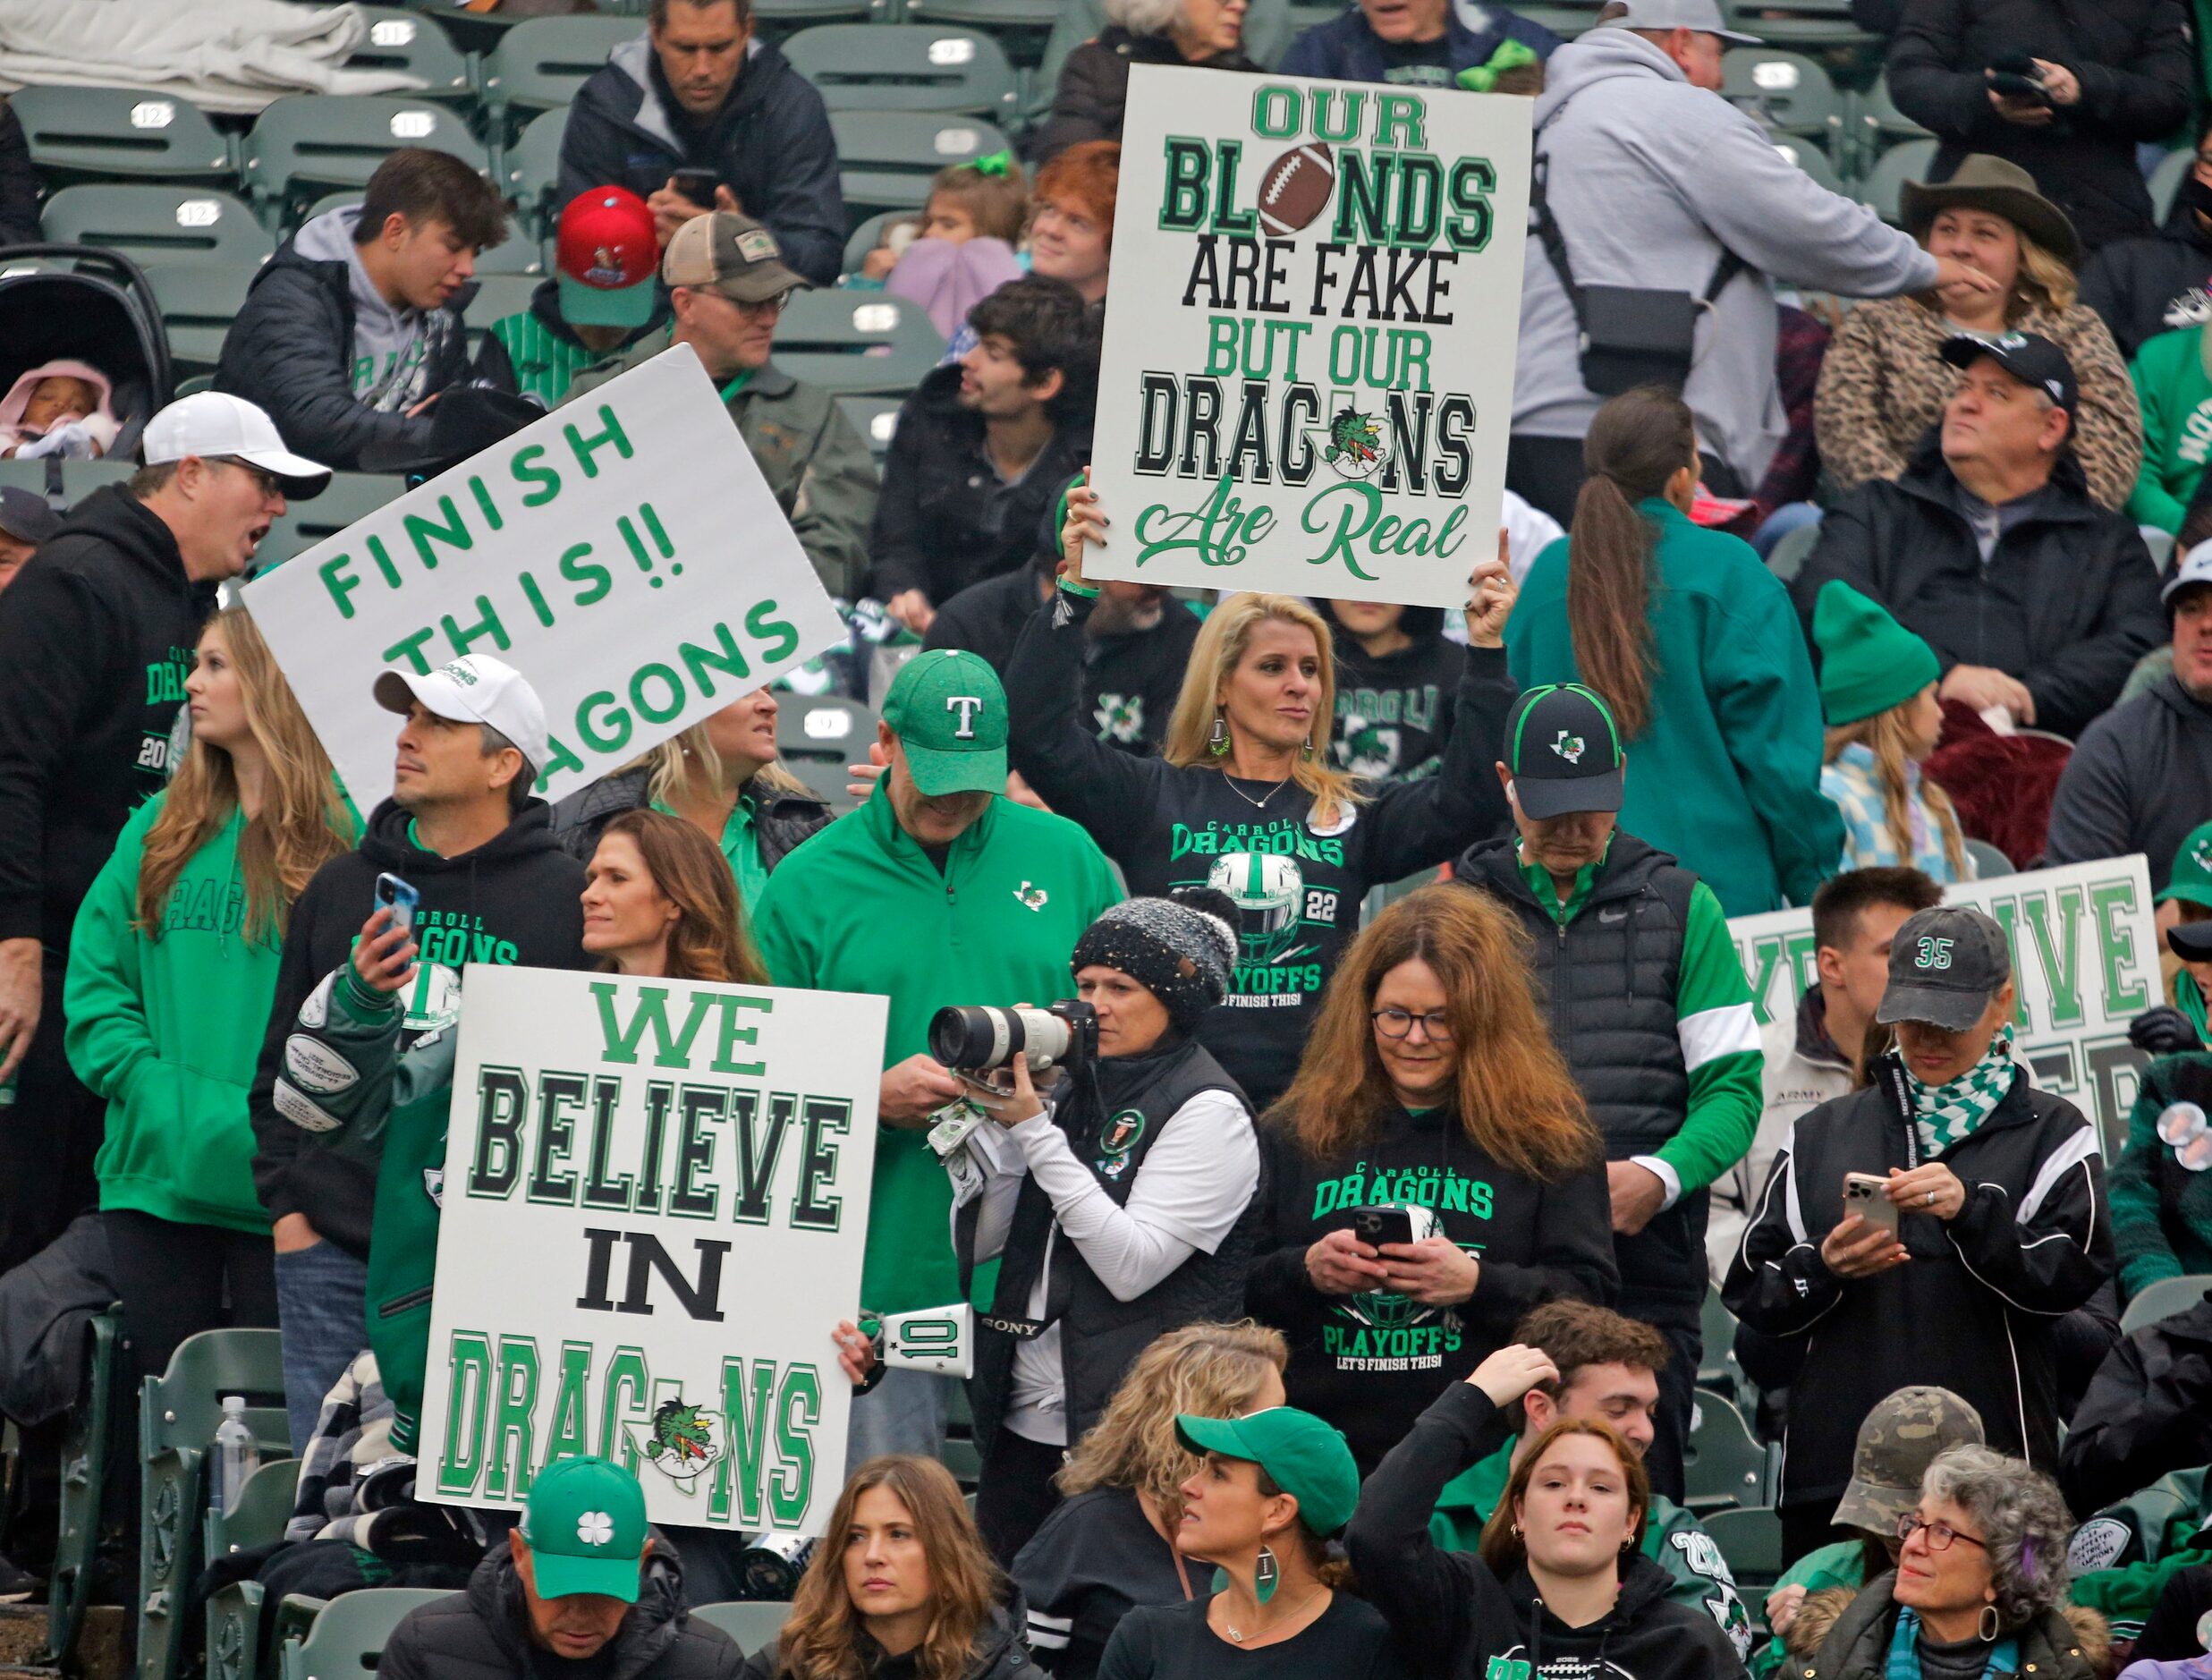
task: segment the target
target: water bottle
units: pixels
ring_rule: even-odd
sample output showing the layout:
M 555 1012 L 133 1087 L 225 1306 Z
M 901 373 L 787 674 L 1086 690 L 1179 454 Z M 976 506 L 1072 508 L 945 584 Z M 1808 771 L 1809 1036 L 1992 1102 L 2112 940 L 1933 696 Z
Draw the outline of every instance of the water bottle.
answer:
M 224 1418 L 215 1435 L 216 1477 L 218 1507 L 226 1517 L 235 1511 L 246 1483 L 260 1465 L 257 1438 L 244 1419 L 245 1401 L 242 1396 L 228 1396 L 223 1399 Z

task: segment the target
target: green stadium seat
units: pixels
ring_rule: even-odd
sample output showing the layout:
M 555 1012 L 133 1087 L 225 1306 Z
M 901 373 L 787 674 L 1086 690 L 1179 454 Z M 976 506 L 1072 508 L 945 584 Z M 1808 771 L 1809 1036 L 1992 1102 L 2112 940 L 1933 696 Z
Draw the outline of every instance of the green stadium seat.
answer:
M 939 28 L 953 26 L 978 30 L 997 41 L 1013 64 L 1034 67 L 1041 57 L 1061 12 L 1060 0 L 905 0 L 900 21 Z
M 583 82 L 602 67 L 614 47 L 640 34 L 638 21 L 626 17 L 579 15 L 532 17 L 513 26 L 481 64 L 479 92 L 496 123 L 513 111 L 537 112 L 566 106 Z
M 219 1329 L 193 1335 L 177 1347 L 164 1375 L 144 1379 L 139 1418 L 141 1486 L 137 1680 L 173 1680 L 178 1670 L 180 1621 L 191 1583 L 199 1569 L 202 1522 L 212 1489 L 212 1444 L 225 1395 L 242 1395 L 249 1402 L 246 1417 L 266 1459 L 284 1457 L 289 1451 L 279 1332 L 272 1329 Z
M 552 201 L 557 189 L 560 151 L 567 118 L 566 106 L 541 113 L 529 123 L 517 140 L 503 151 L 501 188 L 505 197 L 516 205 L 526 221 L 542 232 L 550 230 L 554 217 Z
M 367 1680 L 395 1628 L 415 1609 L 455 1595 L 437 1589 L 383 1587 L 350 1591 L 322 1605 L 303 1636 L 285 1639 L 281 1653 L 281 1680 Z
M 1820 49 L 1869 47 L 1879 43 L 1882 38 L 1859 27 L 1851 16 L 1851 0 L 1727 0 L 1726 11 L 1733 15 L 1733 26 L 1772 47 Z
M 128 1463 L 128 1408 L 123 1394 L 122 1326 L 119 1309 L 112 1308 L 90 1319 L 84 1393 L 64 1419 L 60 1459 L 60 1508 L 57 1540 L 49 1578 L 47 1647 L 35 1660 L 42 1667 L 73 1669 L 76 1648 L 90 1599 L 94 1561 L 101 1537 L 103 1511 L 111 1466 Z M 45 462 L 0 462 L 0 473 L 17 467 L 44 467 Z M 21 487 L 43 490 L 43 483 Z
M 121 251 L 140 264 L 210 259 L 233 265 L 264 261 L 273 250 L 274 241 L 255 219 L 247 203 L 217 190 L 134 183 L 89 183 L 67 187 L 54 194 L 43 207 L 41 221 L 46 238 L 57 242 L 91 245 Z
M 756 0 L 754 10 L 758 28 L 778 45 L 800 30 L 825 22 L 874 21 L 886 23 L 895 20 L 900 0 Z
M 0 487 L 27 489 L 43 496 L 47 495 L 47 462 L 43 459 L 0 458 Z
M 1975 865 L 1977 880 L 1988 880 L 2019 872 L 2008 856 L 1991 843 L 1970 836 L 1963 836 L 1962 846 L 1966 855 Z
M 389 152 L 404 147 L 423 147 L 449 152 L 480 171 L 489 167 L 487 154 L 457 114 L 432 101 L 397 98 L 301 95 L 280 98 L 266 107 L 244 140 L 241 176 L 266 215 L 289 198 L 336 188 L 360 188 Z
M 238 263 L 202 259 L 141 260 L 161 310 L 173 362 L 180 371 L 214 369 L 219 360 L 223 342 L 260 266 L 257 259 Z
M 476 95 L 467 59 L 435 17 L 392 6 L 361 5 L 358 8 L 367 27 L 362 43 L 345 62 L 348 68 L 377 70 L 416 77 L 425 83 L 420 97 L 443 100 L 472 101 Z
M 691 1616 L 712 1625 L 731 1638 L 748 1657 L 776 1640 L 792 1606 L 786 1601 L 728 1601 L 692 1606 Z
M 1878 74 L 1869 89 L 1850 97 L 1847 127 L 1856 158 L 1849 172 L 1861 176 L 1885 147 L 1903 140 L 1932 138 L 1930 132 L 1898 109 L 1889 90 L 1886 74 Z
M 886 293 L 824 290 L 799 292 L 787 304 L 778 324 L 775 356 L 776 364 L 791 376 L 835 394 L 903 395 L 917 386 L 942 357 L 945 343 L 919 305 Z
M 1686 1506 L 1698 1515 L 1733 1506 L 1760 1505 L 1766 1498 L 1768 1460 L 1767 1451 L 1753 1438 L 1731 1397 L 1700 1388 L 1696 1396 L 1696 1416 L 1684 1449 Z
M 1768 1506 L 1720 1509 L 1703 1515 L 1699 1520 L 1726 1562 L 1741 1594 L 1752 1607 L 1758 1605 L 1784 1572 L 1783 1530 L 1778 1512 Z
M 1908 181 L 1926 181 L 1937 153 L 1938 141 L 1932 138 L 1905 141 L 1881 153 L 1860 183 L 1858 196 L 1879 213 L 1886 221 L 1900 223 L 1902 190 Z
M 1598 21 L 1598 13 L 1572 4 L 1518 5 L 1513 10 L 1523 19 L 1541 25 L 1565 39 L 1572 39 L 1594 27 Z
M 783 50 L 795 69 L 814 84 L 832 110 L 902 111 L 970 114 L 1008 119 L 1016 113 L 1016 79 L 1001 47 L 991 38 L 970 30 L 906 25 L 825 24 L 801 30 L 784 42 Z
M 245 1485 L 236 1509 L 226 1515 L 210 1506 L 207 1516 L 203 1558 L 210 1562 L 235 1552 L 280 1540 L 294 1505 L 300 1465 L 288 1458 L 261 1465 Z M 247 1580 L 226 1584 L 210 1596 L 207 1608 L 208 1680 L 256 1680 L 260 1611 L 265 1593 L 258 1581 Z
M 1817 524 L 1797 529 L 1787 533 L 1777 541 L 1768 556 L 1768 568 L 1784 583 L 1793 581 L 1818 541 L 1821 528 Z
M 898 399 L 868 396 L 843 396 L 836 399 L 839 410 L 867 442 L 880 471 L 894 434 L 902 403 Z
M 464 327 L 472 345 L 502 318 L 528 310 L 538 281 L 527 276 L 496 274 L 479 274 L 475 282 L 477 292 L 463 314 Z
M 886 227 L 894 221 L 914 216 L 916 212 L 912 206 L 882 211 L 870 216 L 860 224 L 848 239 L 842 261 L 842 273 L 848 276 L 859 274 L 867 256 L 882 240 Z
M 1001 129 L 975 118 L 907 111 L 832 111 L 830 120 L 840 163 L 841 185 L 848 213 L 860 220 L 882 209 L 917 210 L 925 203 L 930 180 L 945 166 L 970 163 L 1011 146 Z
M 1788 161 L 1793 164 L 1819 184 L 1832 192 L 1845 194 L 1844 186 L 1828 156 L 1817 140 L 1801 137 L 1782 137 L 1774 140 L 1775 149 Z
M 131 460 L 117 458 L 102 458 L 90 460 L 69 460 L 59 462 L 60 500 L 64 508 L 72 507 L 98 488 L 126 481 L 136 471 L 136 465 Z
M 2195 162 L 2194 146 L 2185 146 L 2169 152 L 2149 177 L 2148 185 L 2155 220 L 2162 226 Z
M 2202 1301 L 2208 1289 L 2212 1287 L 2212 1276 L 2196 1275 L 2160 1279 L 2146 1287 L 2128 1302 L 2121 1320 L 2123 1333 L 2131 1334 L 2134 1330 L 2193 1308 Z
M 197 107 L 182 100 L 127 89 L 32 86 L 9 95 L 9 105 L 23 126 L 32 161 L 43 174 L 55 180 L 146 177 L 174 182 L 228 181 L 237 167 L 229 143 Z
M 1724 97 L 1776 133 L 1821 139 L 1831 143 L 1843 133 L 1846 106 L 1826 70 L 1813 60 L 1797 53 L 1764 48 L 1738 47 L 1724 56 Z
M 290 504 L 284 515 L 275 522 L 258 548 L 254 564 L 257 575 L 309 550 L 403 495 L 409 487 L 402 476 L 336 471 L 322 493 L 311 499 Z
M 875 738 L 874 716 L 856 700 L 832 695 L 803 696 L 780 696 L 776 732 L 779 760 L 792 768 L 803 760 L 815 759 L 836 768 L 841 782 L 844 767 L 863 758 Z

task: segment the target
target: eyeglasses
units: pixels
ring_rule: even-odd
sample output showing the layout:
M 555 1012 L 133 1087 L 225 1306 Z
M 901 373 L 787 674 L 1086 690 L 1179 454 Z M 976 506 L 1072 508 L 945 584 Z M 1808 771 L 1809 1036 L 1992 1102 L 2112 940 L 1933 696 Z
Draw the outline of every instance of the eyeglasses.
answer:
M 757 301 L 748 301 L 731 298 L 731 302 L 744 315 L 780 314 L 787 305 L 791 295 L 789 290 Z
M 1909 1541 L 1915 1532 L 1924 1532 L 1926 1548 L 1932 1553 L 1947 1551 L 1955 1540 L 1962 1540 L 1987 1551 L 1987 1542 L 1962 1532 L 1942 1522 L 1926 1523 L 1915 1514 L 1905 1514 L 1898 1519 L 1896 1532 L 1901 1543 Z
M 2169 1105 L 2158 1116 L 2156 1128 L 2158 1138 L 2172 1148 L 2178 1162 L 2186 1171 L 2201 1172 L 2212 1167 L 2212 1130 L 2203 1108 L 2194 1102 L 2182 1101 Z
M 280 495 L 282 488 L 281 481 L 275 475 L 248 462 L 233 457 L 211 457 L 223 465 L 244 472 L 254 479 L 265 498 Z
M 1388 1039 L 1403 1039 L 1409 1036 L 1415 1022 L 1421 1023 L 1429 1041 L 1449 1041 L 1453 1035 L 1447 1014 L 1443 1010 L 1417 1014 L 1399 1008 L 1393 1007 L 1371 1011 L 1370 1018 L 1377 1030 Z

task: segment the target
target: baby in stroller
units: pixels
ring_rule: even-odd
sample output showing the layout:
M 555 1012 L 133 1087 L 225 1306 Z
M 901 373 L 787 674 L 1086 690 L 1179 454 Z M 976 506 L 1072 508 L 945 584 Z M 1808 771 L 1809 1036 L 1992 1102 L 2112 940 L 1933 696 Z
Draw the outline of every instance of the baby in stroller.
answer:
M 0 457 L 88 459 L 101 456 L 113 445 L 121 426 L 111 406 L 112 389 L 108 378 L 86 361 L 59 358 L 29 369 L 19 377 L 0 403 Z

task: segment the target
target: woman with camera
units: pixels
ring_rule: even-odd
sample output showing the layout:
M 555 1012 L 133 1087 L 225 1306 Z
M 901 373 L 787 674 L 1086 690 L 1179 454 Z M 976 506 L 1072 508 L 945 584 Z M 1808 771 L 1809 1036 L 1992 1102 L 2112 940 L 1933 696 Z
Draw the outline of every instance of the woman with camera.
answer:
M 1269 1185 L 1246 1305 L 1256 1317 L 1284 1329 L 1290 1341 L 1289 1397 L 1343 1429 L 1363 1471 L 1369 1471 L 1436 1396 L 1504 1344 L 1526 1311 L 1556 1295 L 1610 1303 L 1619 1288 L 1601 1147 L 1530 989 L 1527 942 L 1513 918 L 1487 895 L 1438 885 L 1394 903 L 1354 939 L 1330 986 L 1294 1083 L 1267 1116 L 1262 1135 Z
M 1196 887 L 1168 898 L 1134 898 L 1106 912 L 1079 938 L 1071 958 L 1081 1000 L 1097 1011 L 1097 1058 L 1072 1057 L 1047 1102 L 1037 1090 L 1026 1055 L 971 1099 L 997 1125 L 978 1127 L 968 1146 L 983 1180 L 979 1192 L 958 1198 L 953 1229 L 964 1275 L 983 1260 L 1000 1259 L 993 1310 L 979 1321 L 976 1372 L 970 1387 L 976 1438 L 984 1453 L 976 1518 L 995 1555 L 1009 1564 L 1059 1500 L 1052 1483 L 1067 1449 L 1097 1422 L 1129 1367 L 1154 1338 L 1189 1321 L 1236 1316 L 1251 1249 L 1260 1155 L 1243 1094 L 1191 1032 L 1225 995 L 1236 947 L 1232 906 L 1219 894 Z
M 1223 600 L 1199 631 L 1159 759 L 1138 759 L 1106 745 L 1078 714 L 1089 615 L 1098 589 L 1083 579 L 1085 548 L 1108 541 L 1108 525 L 1091 488 L 1071 488 L 1062 539 L 1065 563 L 1059 588 L 1022 635 L 1004 676 L 1011 707 L 1010 762 L 1053 810 L 1079 823 L 1121 868 L 1132 893 L 1160 894 L 1184 884 L 1210 883 L 1237 904 L 1241 945 L 1228 1006 L 1214 1011 L 1198 1034 L 1259 1108 L 1288 1085 L 1329 975 L 1354 930 L 1367 890 L 1443 863 L 1469 844 L 1503 832 L 1510 817 L 1491 766 L 1514 695 L 1501 649 L 1515 590 L 1504 551 L 1474 567 L 1466 616 L 1470 645 L 1457 682 L 1455 721 L 1437 773 L 1417 782 L 1377 786 L 1338 769 L 1330 747 L 1335 705 L 1331 630 L 1319 615 L 1298 598 L 1250 591 Z

